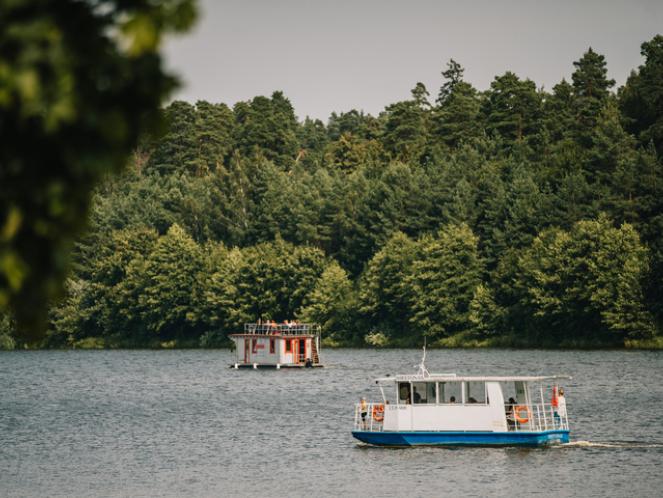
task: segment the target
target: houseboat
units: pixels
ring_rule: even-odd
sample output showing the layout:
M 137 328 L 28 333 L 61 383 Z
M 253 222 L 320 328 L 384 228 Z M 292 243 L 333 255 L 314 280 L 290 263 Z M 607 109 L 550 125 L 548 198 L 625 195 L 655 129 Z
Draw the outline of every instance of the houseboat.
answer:
M 568 376 L 463 376 L 447 373 L 434 374 L 427 371 L 422 360 L 418 373 L 413 375 L 400 375 L 376 379 L 382 399 L 371 404 L 362 398 L 355 408 L 353 437 L 365 443 L 378 446 L 406 446 L 429 445 L 452 446 L 539 446 L 569 442 L 569 426 L 563 389 L 559 385 L 560 381 L 572 378 Z
M 236 369 L 241 368 L 285 368 L 322 367 L 319 356 L 320 348 L 321 327 L 315 324 L 292 322 L 278 323 L 270 321 L 263 323 L 245 323 L 243 332 L 229 335 L 235 345 L 235 362 L 230 366 Z

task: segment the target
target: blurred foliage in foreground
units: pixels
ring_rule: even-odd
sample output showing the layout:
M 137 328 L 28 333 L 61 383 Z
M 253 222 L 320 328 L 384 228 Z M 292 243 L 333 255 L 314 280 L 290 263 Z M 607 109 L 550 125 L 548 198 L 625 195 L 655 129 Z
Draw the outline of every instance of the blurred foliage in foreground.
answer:
M 39 339 L 44 328 L 48 300 L 58 295 L 68 266 L 68 255 L 87 218 L 92 191 L 103 176 L 124 167 L 140 136 L 157 125 L 160 105 L 176 85 L 175 79 L 164 71 L 158 51 L 163 34 L 186 30 L 196 17 L 194 0 L 166 0 L 158 2 L 147 0 L 4 0 L 0 9 L 0 131 L 2 142 L 0 150 L 0 309 L 11 307 L 17 320 L 19 340 L 29 343 Z

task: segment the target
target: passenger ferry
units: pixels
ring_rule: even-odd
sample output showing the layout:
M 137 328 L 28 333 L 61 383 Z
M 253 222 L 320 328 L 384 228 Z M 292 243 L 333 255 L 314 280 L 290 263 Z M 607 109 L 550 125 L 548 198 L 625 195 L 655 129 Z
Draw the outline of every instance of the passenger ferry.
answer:
M 423 359 L 417 374 L 380 378 L 375 381 L 380 389 L 383 400 L 370 404 L 363 399 L 355 406 L 353 437 L 365 443 L 380 446 L 445 445 L 454 446 L 536 446 L 565 443 L 569 442 L 569 429 L 565 398 L 558 382 L 572 378 L 568 376 L 462 376 L 444 373 L 436 374 L 427 372 Z
M 235 343 L 235 362 L 230 366 L 236 369 L 243 368 L 286 368 L 321 367 L 319 354 L 320 348 L 321 327 L 317 324 L 303 323 L 292 321 L 281 323 L 269 321 L 260 323 L 246 323 L 242 333 L 233 334 L 229 336 Z

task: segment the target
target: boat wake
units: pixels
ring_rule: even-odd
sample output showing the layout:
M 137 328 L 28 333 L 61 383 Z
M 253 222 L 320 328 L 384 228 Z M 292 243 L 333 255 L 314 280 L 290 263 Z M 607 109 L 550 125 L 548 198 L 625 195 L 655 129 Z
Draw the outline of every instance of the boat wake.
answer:
M 555 447 L 564 449 L 569 448 L 596 448 L 619 449 L 640 449 L 659 448 L 663 448 L 663 443 L 655 442 L 627 441 L 572 441 L 572 442 L 561 444 Z

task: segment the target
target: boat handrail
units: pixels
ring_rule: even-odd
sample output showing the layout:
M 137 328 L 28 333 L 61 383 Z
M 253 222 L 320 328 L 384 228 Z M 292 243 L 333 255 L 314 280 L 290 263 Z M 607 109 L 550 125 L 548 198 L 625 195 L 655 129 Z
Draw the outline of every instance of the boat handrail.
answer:
M 550 403 L 538 403 L 534 402 L 529 404 L 521 403 L 511 404 L 505 403 L 505 410 L 507 414 L 507 421 L 510 431 L 543 431 L 557 429 L 569 430 L 568 419 L 568 413 L 564 413 L 560 414 L 554 406 Z M 519 422 L 510 410 L 514 410 L 521 407 L 526 413 L 527 422 Z
M 549 403 L 517 403 L 512 405 L 504 403 L 508 432 L 538 432 L 552 430 L 569 430 L 568 413 L 558 413 L 553 405 Z M 354 430 L 377 432 L 383 432 L 383 421 L 374 420 L 373 409 L 378 404 L 384 409 L 386 405 L 380 402 L 366 402 L 366 417 L 362 421 L 361 414 L 361 403 L 356 403 L 354 413 Z M 449 407 L 457 408 L 462 407 L 485 406 L 486 405 L 458 404 L 453 405 L 431 404 L 421 404 L 407 405 L 415 408 L 436 406 L 442 409 Z M 523 418 L 527 418 L 527 422 L 519 422 L 512 414 L 517 407 L 522 409 L 526 414 Z
M 416 381 L 425 381 L 429 382 L 440 381 L 446 381 L 451 380 L 461 382 L 508 382 L 512 381 L 535 382 L 540 382 L 552 380 L 572 380 L 572 376 L 564 375 L 532 376 L 459 376 L 455 374 L 445 373 L 429 373 L 426 377 L 418 373 L 416 374 L 401 374 L 388 377 L 384 377 L 375 379 L 375 383 L 386 383 Z
M 379 406 L 382 410 L 382 417 L 384 417 L 384 413 L 385 403 L 366 402 L 366 415 L 363 420 L 361 416 L 362 410 L 361 403 L 357 403 L 355 406 L 354 421 L 354 430 L 359 430 L 373 432 L 383 432 L 383 420 L 376 420 L 376 418 L 373 414 L 375 408 Z
M 290 335 L 299 335 L 303 334 L 310 335 L 320 335 L 321 329 L 321 325 L 310 323 L 246 323 L 244 326 L 244 334 L 269 335 L 273 334 Z

